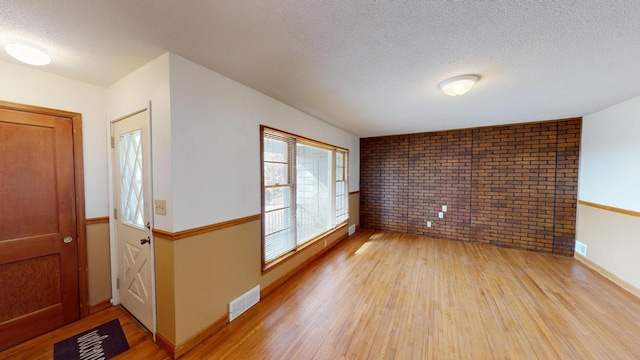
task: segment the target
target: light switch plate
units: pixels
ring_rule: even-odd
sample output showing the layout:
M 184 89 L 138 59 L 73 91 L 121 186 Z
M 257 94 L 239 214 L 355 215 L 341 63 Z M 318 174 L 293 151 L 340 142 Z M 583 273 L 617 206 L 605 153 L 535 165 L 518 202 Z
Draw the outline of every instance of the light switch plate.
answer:
M 447 211 L 447 206 L 445 205 L 442 206 L 442 211 L 445 212 Z
M 441 218 L 442 219 L 444 215 L 444 213 L 443 212 L 439 212 L 438 214 L 439 218 Z
M 155 214 L 164 215 L 166 215 L 166 200 L 154 200 L 154 209 Z

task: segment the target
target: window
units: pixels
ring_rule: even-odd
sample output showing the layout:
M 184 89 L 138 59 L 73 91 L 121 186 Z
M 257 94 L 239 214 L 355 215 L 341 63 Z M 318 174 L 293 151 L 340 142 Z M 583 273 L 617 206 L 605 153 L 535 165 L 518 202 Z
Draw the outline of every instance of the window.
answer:
M 317 238 L 324 233 L 341 225 L 348 220 L 348 198 L 347 167 L 348 151 L 332 146 L 265 127 L 262 127 L 262 155 L 263 219 L 263 259 L 266 264 L 294 251 L 299 247 Z
M 140 129 L 121 134 L 120 139 L 120 158 L 121 188 L 123 221 L 128 224 L 139 228 L 144 229 L 144 201 L 142 173 L 142 143 L 141 139 L 142 131 Z
M 347 161 L 348 157 L 346 152 L 338 150 L 335 153 L 336 160 L 335 173 L 335 210 L 336 218 L 338 223 L 342 222 L 348 219 L 348 213 L 347 180 Z

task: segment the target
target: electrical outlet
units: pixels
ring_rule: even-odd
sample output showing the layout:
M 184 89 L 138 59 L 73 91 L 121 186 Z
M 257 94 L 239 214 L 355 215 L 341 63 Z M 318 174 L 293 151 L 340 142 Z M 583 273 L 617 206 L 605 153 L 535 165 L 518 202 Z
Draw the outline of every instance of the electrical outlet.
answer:
M 583 256 L 587 256 L 587 246 L 586 244 L 576 240 L 575 243 L 575 252 Z
M 438 216 L 441 220 L 444 216 L 444 213 L 443 212 L 439 212 L 438 215 Z
M 445 212 L 447 212 L 447 206 L 445 205 L 442 206 L 442 211 Z
M 154 200 L 154 210 L 155 214 L 164 215 L 166 215 L 166 200 Z
M 429 229 L 432 225 L 430 221 L 427 222 L 427 227 L 429 227 Z

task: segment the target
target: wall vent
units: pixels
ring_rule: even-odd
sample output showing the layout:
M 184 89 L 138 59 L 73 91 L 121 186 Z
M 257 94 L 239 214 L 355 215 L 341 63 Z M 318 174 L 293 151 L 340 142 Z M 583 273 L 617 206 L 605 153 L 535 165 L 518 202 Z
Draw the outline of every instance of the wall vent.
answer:
M 349 236 L 351 236 L 354 232 L 355 234 L 356 229 L 356 225 L 354 224 L 353 224 L 349 226 L 348 231 Z
M 228 305 L 229 321 L 232 321 L 251 307 L 256 304 L 260 301 L 260 284 L 255 286 L 237 298 L 231 301 Z
M 577 240 L 575 242 L 575 252 L 583 256 L 587 256 L 587 245 Z

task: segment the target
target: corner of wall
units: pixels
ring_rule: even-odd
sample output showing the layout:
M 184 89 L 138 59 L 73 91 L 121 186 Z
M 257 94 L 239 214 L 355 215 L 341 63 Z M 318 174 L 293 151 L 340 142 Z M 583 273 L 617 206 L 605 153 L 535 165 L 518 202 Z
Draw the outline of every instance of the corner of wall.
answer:
M 360 227 L 360 191 L 349 192 L 349 225 L 356 225 L 356 227 Z
M 112 297 L 111 288 L 111 274 L 110 270 L 111 266 L 110 248 L 109 227 L 108 221 L 86 224 L 87 240 L 87 248 L 89 288 L 89 305 L 90 309 L 103 306 L 101 304 L 109 304 Z
M 174 245 L 173 241 L 159 237 L 155 237 L 155 243 L 154 248 L 155 252 L 156 296 L 157 333 L 173 345 L 177 345 L 176 338 L 175 283 L 175 272 Z
M 640 242 L 637 237 L 640 232 L 640 188 L 637 183 L 640 176 L 640 145 L 637 135 L 640 130 L 640 123 L 637 118 L 640 113 L 640 95 L 584 117 L 583 122 L 579 177 L 579 194 L 576 239 L 587 246 L 587 260 L 619 280 L 629 284 L 640 290 L 640 263 L 636 257 L 640 252 Z

